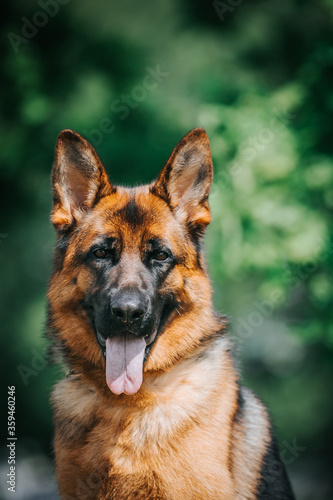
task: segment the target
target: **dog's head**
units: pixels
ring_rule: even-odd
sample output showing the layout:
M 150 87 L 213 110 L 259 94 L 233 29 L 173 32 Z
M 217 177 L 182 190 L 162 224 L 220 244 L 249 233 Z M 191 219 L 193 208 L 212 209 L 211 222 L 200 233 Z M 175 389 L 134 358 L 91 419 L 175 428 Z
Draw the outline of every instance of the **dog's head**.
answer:
M 63 131 L 58 138 L 52 178 L 53 190 L 53 202 L 52 221 L 58 233 L 55 264 L 49 291 L 50 326 L 57 340 L 72 363 L 84 362 L 86 370 L 89 365 L 106 369 L 107 382 L 112 392 L 133 394 L 141 387 L 143 371 L 163 370 L 183 356 L 202 340 L 205 322 L 211 315 L 211 293 L 201 249 L 201 238 L 210 219 L 208 199 L 212 178 L 212 164 L 208 138 L 203 129 L 194 129 L 178 144 L 156 181 L 150 185 L 129 189 L 112 185 L 93 147 L 78 134 L 70 130 Z

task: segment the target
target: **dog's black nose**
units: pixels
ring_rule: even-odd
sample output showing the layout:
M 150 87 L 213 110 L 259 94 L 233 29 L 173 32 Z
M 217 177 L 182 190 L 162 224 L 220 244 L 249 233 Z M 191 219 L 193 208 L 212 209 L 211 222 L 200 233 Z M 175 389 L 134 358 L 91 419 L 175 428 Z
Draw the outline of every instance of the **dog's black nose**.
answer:
M 143 299 L 139 295 L 135 294 L 126 294 L 112 300 L 111 309 L 111 313 L 114 318 L 123 323 L 130 323 L 137 322 L 142 319 L 146 311 L 146 308 Z

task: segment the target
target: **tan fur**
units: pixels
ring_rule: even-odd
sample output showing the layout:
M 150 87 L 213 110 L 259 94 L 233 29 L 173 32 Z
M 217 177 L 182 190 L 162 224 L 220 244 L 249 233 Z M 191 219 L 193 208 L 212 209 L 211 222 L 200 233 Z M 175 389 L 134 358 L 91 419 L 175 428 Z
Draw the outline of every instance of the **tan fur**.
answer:
M 75 460 L 73 452 L 69 452 L 74 462 L 78 463 L 83 470 L 82 481 L 91 468 L 98 472 L 100 463 L 109 463 L 113 473 L 130 481 L 130 477 L 137 474 L 150 476 L 153 470 L 161 485 L 161 489 L 167 492 L 165 498 L 191 498 L 224 499 L 236 498 L 235 487 L 231 473 L 228 469 L 229 453 L 232 427 L 237 395 L 235 375 L 231 362 L 226 355 L 227 342 L 223 339 L 216 341 L 216 349 L 200 358 L 192 357 L 180 363 L 172 370 L 159 376 L 153 375 L 146 378 L 140 395 L 128 401 L 126 395 L 118 397 L 104 392 L 98 393 L 87 384 L 84 377 L 65 380 L 54 392 L 54 402 L 57 416 L 72 422 L 78 434 L 83 433 L 97 414 L 100 420 L 89 439 L 90 453 L 86 458 L 79 449 Z M 77 486 L 72 480 L 73 475 L 69 474 L 73 497 Z M 56 446 L 65 447 L 60 436 Z

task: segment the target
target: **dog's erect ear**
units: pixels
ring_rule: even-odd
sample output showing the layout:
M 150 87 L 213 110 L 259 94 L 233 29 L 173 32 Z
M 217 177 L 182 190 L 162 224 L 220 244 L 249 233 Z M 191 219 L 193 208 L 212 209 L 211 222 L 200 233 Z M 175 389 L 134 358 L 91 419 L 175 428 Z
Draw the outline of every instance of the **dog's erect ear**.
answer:
M 71 130 L 64 130 L 59 134 L 56 145 L 55 161 L 52 173 L 53 205 L 51 220 L 58 231 L 64 231 L 71 227 L 76 223 L 80 221 L 83 215 L 96 204 L 99 199 L 106 195 L 111 194 L 113 190 L 108 180 L 107 175 L 103 166 L 93 147 L 82 137 L 77 133 Z
M 196 128 L 189 132 L 179 143 L 174 150 L 170 158 L 160 174 L 156 182 L 151 189 L 152 192 L 165 200 L 170 206 L 173 211 L 186 222 L 190 232 L 194 235 L 200 236 L 211 219 L 210 211 L 208 203 L 208 197 L 211 187 L 213 172 L 211 155 L 208 137 L 204 129 L 200 128 Z

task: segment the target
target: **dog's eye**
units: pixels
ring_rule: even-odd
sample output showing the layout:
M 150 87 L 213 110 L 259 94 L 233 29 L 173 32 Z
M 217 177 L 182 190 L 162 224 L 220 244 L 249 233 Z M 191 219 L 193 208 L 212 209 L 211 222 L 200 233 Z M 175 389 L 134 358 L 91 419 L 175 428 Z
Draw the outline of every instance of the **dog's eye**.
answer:
M 107 257 L 107 251 L 101 248 L 98 248 L 94 250 L 93 253 L 94 256 L 100 259 L 103 259 Z
M 169 254 L 167 252 L 163 251 L 159 251 L 155 253 L 153 257 L 155 260 L 162 261 L 166 260 L 169 256 Z

